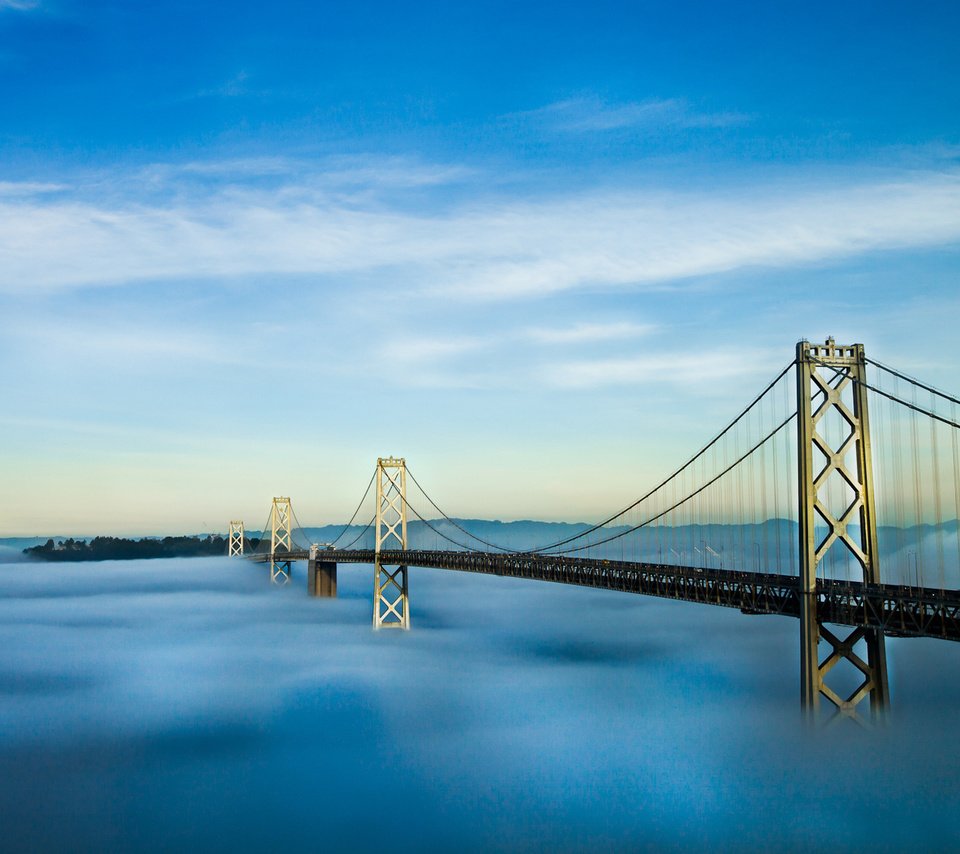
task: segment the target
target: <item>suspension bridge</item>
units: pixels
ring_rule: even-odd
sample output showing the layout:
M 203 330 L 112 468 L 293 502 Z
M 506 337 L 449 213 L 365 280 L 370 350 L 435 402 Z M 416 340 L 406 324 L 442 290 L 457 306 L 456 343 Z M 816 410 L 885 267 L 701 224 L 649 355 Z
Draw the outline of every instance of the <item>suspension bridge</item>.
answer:
M 874 719 L 889 705 L 885 636 L 960 640 L 960 399 L 867 357 L 862 344 L 839 345 L 829 338 L 824 344 L 797 343 L 795 356 L 739 414 L 682 465 L 626 507 L 598 523 L 569 526 L 569 534 L 546 544 L 497 542 L 475 525 L 444 512 L 417 480 L 403 458 L 380 458 L 353 516 L 329 542 L 320 543 L 299 523 L 289 497 L 275 498 L 254 550 L 241 522 L 230 522 L 229 552 L 269 564 L 271 581 L 289 583 L 293 561 L 307 560 L 308 589 L 315 596 L 336 596 L 337 564 L 373 565 L 373 627 L 409 629 L 412 621 L 407 567 L 414 566 L 557 582 L 736 608 L 747 614 L 787 615 L 800 620 L 800 700 L 810 716 L 817 717 L 824 697 L 839 716 L 858 718 L 866 706 Z

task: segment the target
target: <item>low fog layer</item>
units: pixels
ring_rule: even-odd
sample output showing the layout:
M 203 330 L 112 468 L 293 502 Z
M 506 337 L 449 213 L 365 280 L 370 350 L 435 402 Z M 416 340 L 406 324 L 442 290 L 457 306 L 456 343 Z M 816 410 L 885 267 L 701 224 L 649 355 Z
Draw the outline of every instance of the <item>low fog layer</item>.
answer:
M 411 569 L 413 631 L 374 633 L 370 627 L 372 569 L 341 566 L 338 600 L 308 599 L 302 563 L 288 588 L 270 588 L 265 567 L 233 559 L 198 559 L 72 565 L 5 563 L 0 569 L 0 801 L 5 849 L 112 849 L 303 850 L 612 850 L 774 847 L 846 850 L 950 847 L 960 841 L 960 773 L 954 727 L 960 694 L 956 679 L 960 645 L 927 640 L 889 639 L 893 716 L 880 732 L 845 724 L 804 736 L 798 714 L 798 623 L 787 619 L 554 584 Z

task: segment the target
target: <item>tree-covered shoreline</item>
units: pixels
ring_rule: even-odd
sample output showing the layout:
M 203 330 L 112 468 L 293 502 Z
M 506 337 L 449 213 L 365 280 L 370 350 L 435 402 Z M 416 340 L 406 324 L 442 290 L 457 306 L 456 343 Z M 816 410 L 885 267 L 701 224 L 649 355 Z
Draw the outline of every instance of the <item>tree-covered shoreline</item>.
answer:
M 161 538 L 130 539 L 105 536 L 99 536 L 89 540 L 71 538 L 59 540 L 48 539 L 45 544 L 23 549 L 23 553 L 31 558 L 52 562 L 70 562 L 112 560 L 126 560 L 160 558 L 221 556 L 227 554 L 228 540 L 220 535 L 204 536 L 169 536 Z M 249 540 L 246 548 L 254 548 L 259 541 Z

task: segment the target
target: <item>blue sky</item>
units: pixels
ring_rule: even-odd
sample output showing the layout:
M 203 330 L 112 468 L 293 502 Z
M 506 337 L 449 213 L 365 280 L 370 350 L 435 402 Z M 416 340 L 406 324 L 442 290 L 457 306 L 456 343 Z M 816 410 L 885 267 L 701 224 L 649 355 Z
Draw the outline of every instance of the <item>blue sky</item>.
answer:
M 224 527 L 230 517 L 259 525 L 273 494 L 291 495 L 305 524 L 339 521 L 351 513 L 378 455 L 401 454 L 450 513 L 501 518 L 594 519 L 624 504 L 703 441 L 788 361 L 800 337 L 864 341 L 870 354 L 950 389 L 957 389 L 960 244 L 960 78 L 955 40 L 960 12 L 953 3 L 473 3 L 469 4 L 165 3 L 0 0 L 0 379 L 0 534 L 194 531 Z

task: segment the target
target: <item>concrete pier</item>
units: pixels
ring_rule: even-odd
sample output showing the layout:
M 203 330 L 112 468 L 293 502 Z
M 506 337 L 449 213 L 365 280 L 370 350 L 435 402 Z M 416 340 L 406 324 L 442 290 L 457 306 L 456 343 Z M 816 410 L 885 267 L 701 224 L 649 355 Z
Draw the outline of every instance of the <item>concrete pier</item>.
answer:
M 313 545 L 310 550 L 307 574 L 309 595 L 324 598 L 336 598 L 337 592 L 337 562 L 325 559 L 326 555 Z

